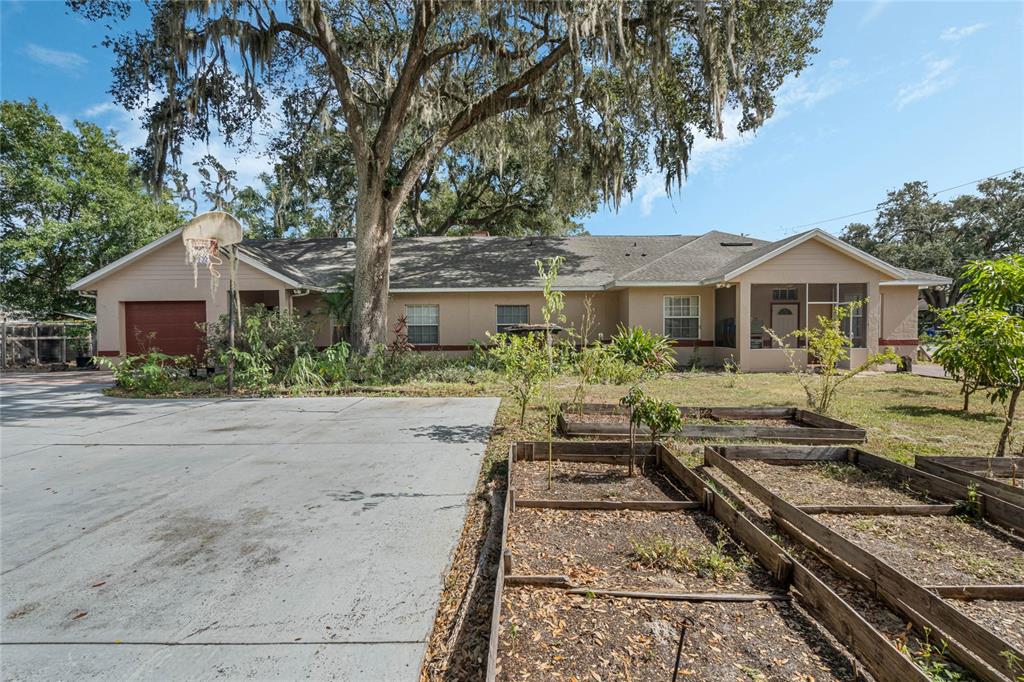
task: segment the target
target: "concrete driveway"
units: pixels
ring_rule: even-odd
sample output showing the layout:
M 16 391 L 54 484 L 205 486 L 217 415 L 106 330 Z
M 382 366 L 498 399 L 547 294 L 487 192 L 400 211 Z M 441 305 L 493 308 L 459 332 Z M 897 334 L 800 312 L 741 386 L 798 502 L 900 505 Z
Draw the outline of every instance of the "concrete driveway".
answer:
M 47 377 L 5 380 L 2 387 L 0 527 L 2 613 L 0 617 L 0 667 L 4 679 L 283 679 L 416 680 L 446 571 L 463 523 L 466 500 L 474 485 L 498 400 L 373 398 L 155 401 L 105 399 L 93 384 Z

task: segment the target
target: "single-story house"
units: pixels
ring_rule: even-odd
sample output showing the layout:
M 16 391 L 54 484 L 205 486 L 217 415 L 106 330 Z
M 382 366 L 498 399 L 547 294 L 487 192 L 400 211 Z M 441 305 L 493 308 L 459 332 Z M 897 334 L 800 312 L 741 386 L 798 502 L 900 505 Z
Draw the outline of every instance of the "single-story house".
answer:
M 852 363 L 885 346 L 910 355 L 918 343 L 918 290 L 950 284 L 949 278 L 900 268 L 865 253 L 816 228 L 773 242 L 716 231 L 697 236 L 457 237 L 398 238 L 394 241 L 390 278 L 389 326 L 405 315 L 410 341 L 422 350 L 460 353 L 508 325 L 541 322 L 542 286 L 534 261 L 554 256 L 564 257 L 556 286 L 565 292 L 567 324 L 579 327 L 588 298 L 593 316 L 592 338 L 609 338 L 619 325 L 639 325 L 671 336 L 682 364 L 698 349 L 704 365 L 718 364 L 731 357 L 744 371 L 787 369 L 788 358 L 765 331 L 768 327 L 783 336 L 854 300 L 868 300 L 848 318 L 847 329 L 853 341 Z M 219 267 L 224 278 L 213 295 L 207 271 L 200 267 L 197 287 L 178 230 L 158 239 L 73 284 L 71 288 L 96 298 L 98 353 L 113 356 L 136 353 L 147 334 L 155 332 L 155 345 L 172 354 L 195 353 L 202 340 L 195 323 L 215 320 L 227 311 L 227 265 Z M 317 345 L 330 345 L 334 326 L 322 311 L 321 296 L 354 269 L 355 245 L 352 239 L 244 240 L 239 246 L 238 285 L 242 305 L 258 303 L 318 319 Z

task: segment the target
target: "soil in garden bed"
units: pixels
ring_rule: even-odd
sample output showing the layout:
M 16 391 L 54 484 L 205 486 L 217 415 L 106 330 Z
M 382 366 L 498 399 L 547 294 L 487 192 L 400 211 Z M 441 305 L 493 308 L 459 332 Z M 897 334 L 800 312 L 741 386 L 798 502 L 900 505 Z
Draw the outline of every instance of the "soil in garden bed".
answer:
M 772 492 L 794 505 L 823 505 L 828 504 L 851 505 L 899 505 L 933 503 L 938 502 L 912 490 L 901 481 L 882 472 L 869 471 L 844 462 L 820 462 L 804 465 L 780 465 L 757 460 L 738 460 L 733 463 Z
M 710 515 L 701 511 L 671 512 L 624 511 L 606 512 L 518 509 L 510 520 L 508 539 L 514 574 L 565 575 L 576 585 L 599 589 L 624 589 L 652 592 L 772 592 L 778 591 L 767 571 L 729 537 L 724 526 Z
M 795 420 L 778 418 L 746 419 L 688 418 L 684 416 L 681 426 L 739 426 L 815 428 L 807 424 Z M 568 411 L 563 414 L 568 423 L 598 423 L 621 424 L 624 428 L 628 428 L 628 420 L 625 414 L 613 414 L 591 413 L 585 412 L 581 415 L 574 411 Z
M 821 522 L 903 573 L 920 584 L 1024 584 L 1024 541 L 984 522 L 953 516 L 914 517 L 904 516 L 867 516 L 822 514 L 815 517 Z
M 962 601 L 958 600 L 946 600 L 976 621 L 1000 636 L 1007 642 L 1019 648 L 1024 649 L 1024 601 L 1005 601 L 983 600 Z
M 804 546 L 795 542 L 771 520 L 767 507 L 724 473 L 713 468 L 698 467 L 696 471 L 704 477 L 710 471 L 749 505 L 752 512 L 745 514 L 764 532 L 774 539 L 835 592 L 862 617 L 896 646 L 916 660 L 924 660 L 939 661 L 959 674 L 956 679 L 966 682 L 976 678 L 947 657 L 940 650 L 941 645 L 933 641 L 927 642 L 916 634 L 905 617 L 898 613 L 869 591 L 835 571 L 813 552 Z
M 675 500 L 680 501 L 689 499 L 678 485 L 661 469 L 649 461 L 645 471 L 637 464 L 633 478 L 628 475 L 628 466 L 603 463 L 552 461 L 552 487 L 548 490 L 548 462 L 540 458 L 539 453 L 536 461 L 517 461 L 513 464 L 512 481 L 518 499 L 597 500 Z
M 648 600 L 590 598 L 548 589 L 506 588 L 503 597 L 497 680 L 508 680 L 672 680 L 681 625 L 687 617 L 693 620 L 684 640 L 679 673 L 681 680 L 747 681 L 752 680 L 857 680 L 850 658 L 803 611 L 789 603 L 690 603 Z

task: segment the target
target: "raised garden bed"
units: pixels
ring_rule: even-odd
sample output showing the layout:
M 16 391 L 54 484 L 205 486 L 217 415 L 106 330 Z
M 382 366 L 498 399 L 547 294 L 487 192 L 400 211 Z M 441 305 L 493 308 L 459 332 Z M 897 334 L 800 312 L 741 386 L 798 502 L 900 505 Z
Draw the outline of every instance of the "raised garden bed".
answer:
M 981 492 L 990 497 L 998 499 L 1024 509 L 1024 457 L 927 457 L 917 456 L 915 460 L 915 467 L 921 470 L 964 485 L 974 485 Z
M 504 680 L 672 680 L 681 630 L 679 623 L 689 622 L 679 660 L 679 680 L 855 680 L 860 678 L 846 654 L 823 634 L 819 626 L 799 609 L 788 603 L 757 602 L 720 604 L 614 598 L 590 598 L 560 590 L 511 587 L 506 589 L 502 601 L 504 623 L 498 644 L 502 655 L 496 678 Z
M 614 472 L 627 464 L 629 447 L 626 443 L 564 442 L 552 444 L 552 475 L 572 471 L 575 498 L 557 497 L 557 478 L 552 491 L 547 491 L 547 443 L 514 443 L 507 463 L 510 476 L 502 529 L 502 563 L 497 577 L 486 679 L 672 679 L 681 628 L 688 630 L 680 655 L 679 679 L 857 679 L 865 668 L 876 680 L 926 680 L 922 670 L 800 562 L 787 553 L 661 445 L 643 459 L 644 480 L 626 496 L 611 495 L 609 478 L 599 476 L 595 464 Z M 671 484 L 668 491 L 653 483 L 660 476 Z M 580 480 L 578 464 L 589 465 Z M 644 507 L 644 502 L 678 507 Z M 620 502 L 626 506 L 591 507 Z
M 675 439 L 764 440 L 802 444 L 837 443 L 860 443 L 866 440 L 866 431 L 850 424 L 803 409 L 787 407 L 680 407 L 684 422 L 683 428 L 671 435 Z M 628 414 L 625 408 L 615 404 L 587 403 L 581 406 L 562 403 L 558 417 L 558 426 L 561 433 L 568 437 L 593 437 L 612 438 L 627 437 L 629 431 Z M 637 430 L 642 435 L 648 432 L 645 426 Z
M 953 519 L 949 504 L 934 504 L 930 501 L 954 502 L 953 510 L 969 510 L 967 487 L 852 448 L 814 448 L 742 446 L 706 446 L 705 465 L 721 489 L 753 511 L 762 504 L 776 525 L 842 575 L 875 593 L 919 628 L 948 643 L 952 655 L 981 680 L 1008 680 L 1024 674 L 1024 661 L 1019 628 L 1021 608 L 1024 603 L 1024 545 L 1011 534 L 980 522 Z M 857 484 L 852 488 L 861 495 L 855 504 L 835 502 L 848 499 L 843 479 L 828 476 L 826 467 L 855 465 L 877 481 L 887 481 L 899 494 L 912 496 L 914 504 L 876 504 L 871 490 Z M 797 472 L 812 465 L 820 466 L 822 499 L 807 500 L 805 475 L 793 475 L 787 488 L 785 474 L 760 480 L 766 466 Z M 722 473 L 743 489 L 735 492 L 713 470 Z M 975 502 L 988 511 L 989 502 L 983 494 Z

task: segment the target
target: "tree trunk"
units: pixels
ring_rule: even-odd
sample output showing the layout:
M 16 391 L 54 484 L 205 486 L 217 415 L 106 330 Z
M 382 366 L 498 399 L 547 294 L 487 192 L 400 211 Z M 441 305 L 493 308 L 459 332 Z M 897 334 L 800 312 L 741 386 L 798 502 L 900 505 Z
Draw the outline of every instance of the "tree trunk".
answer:
M 1000 437 L 996 452 L 996 456 L 1002 457 L 1006 455 L 1006 449 L 1012 431 L 1017 402 L 1024 386 L 1018 386 L 1013 389 L 1008 403 L 1006 416 L 1003 430 Z
M 389 271 L 392 241 L 393 216 L 383 192 L 383 175 L 368 171 L 360 176 L 371 175 L 366 179 L 360 177 L 356 211 L 356 261 L 352 315 L 352 345 L 354 352 L 365 355 L 371 352 L 376 344 L 384 343 L 386 339 L 387 323 L 387 305 L 389 293 Z
M 962 390 L 964 399 L 962 411 L 965 413 L 969 413 L 969 401 L 971 392 L 965 384 Z

